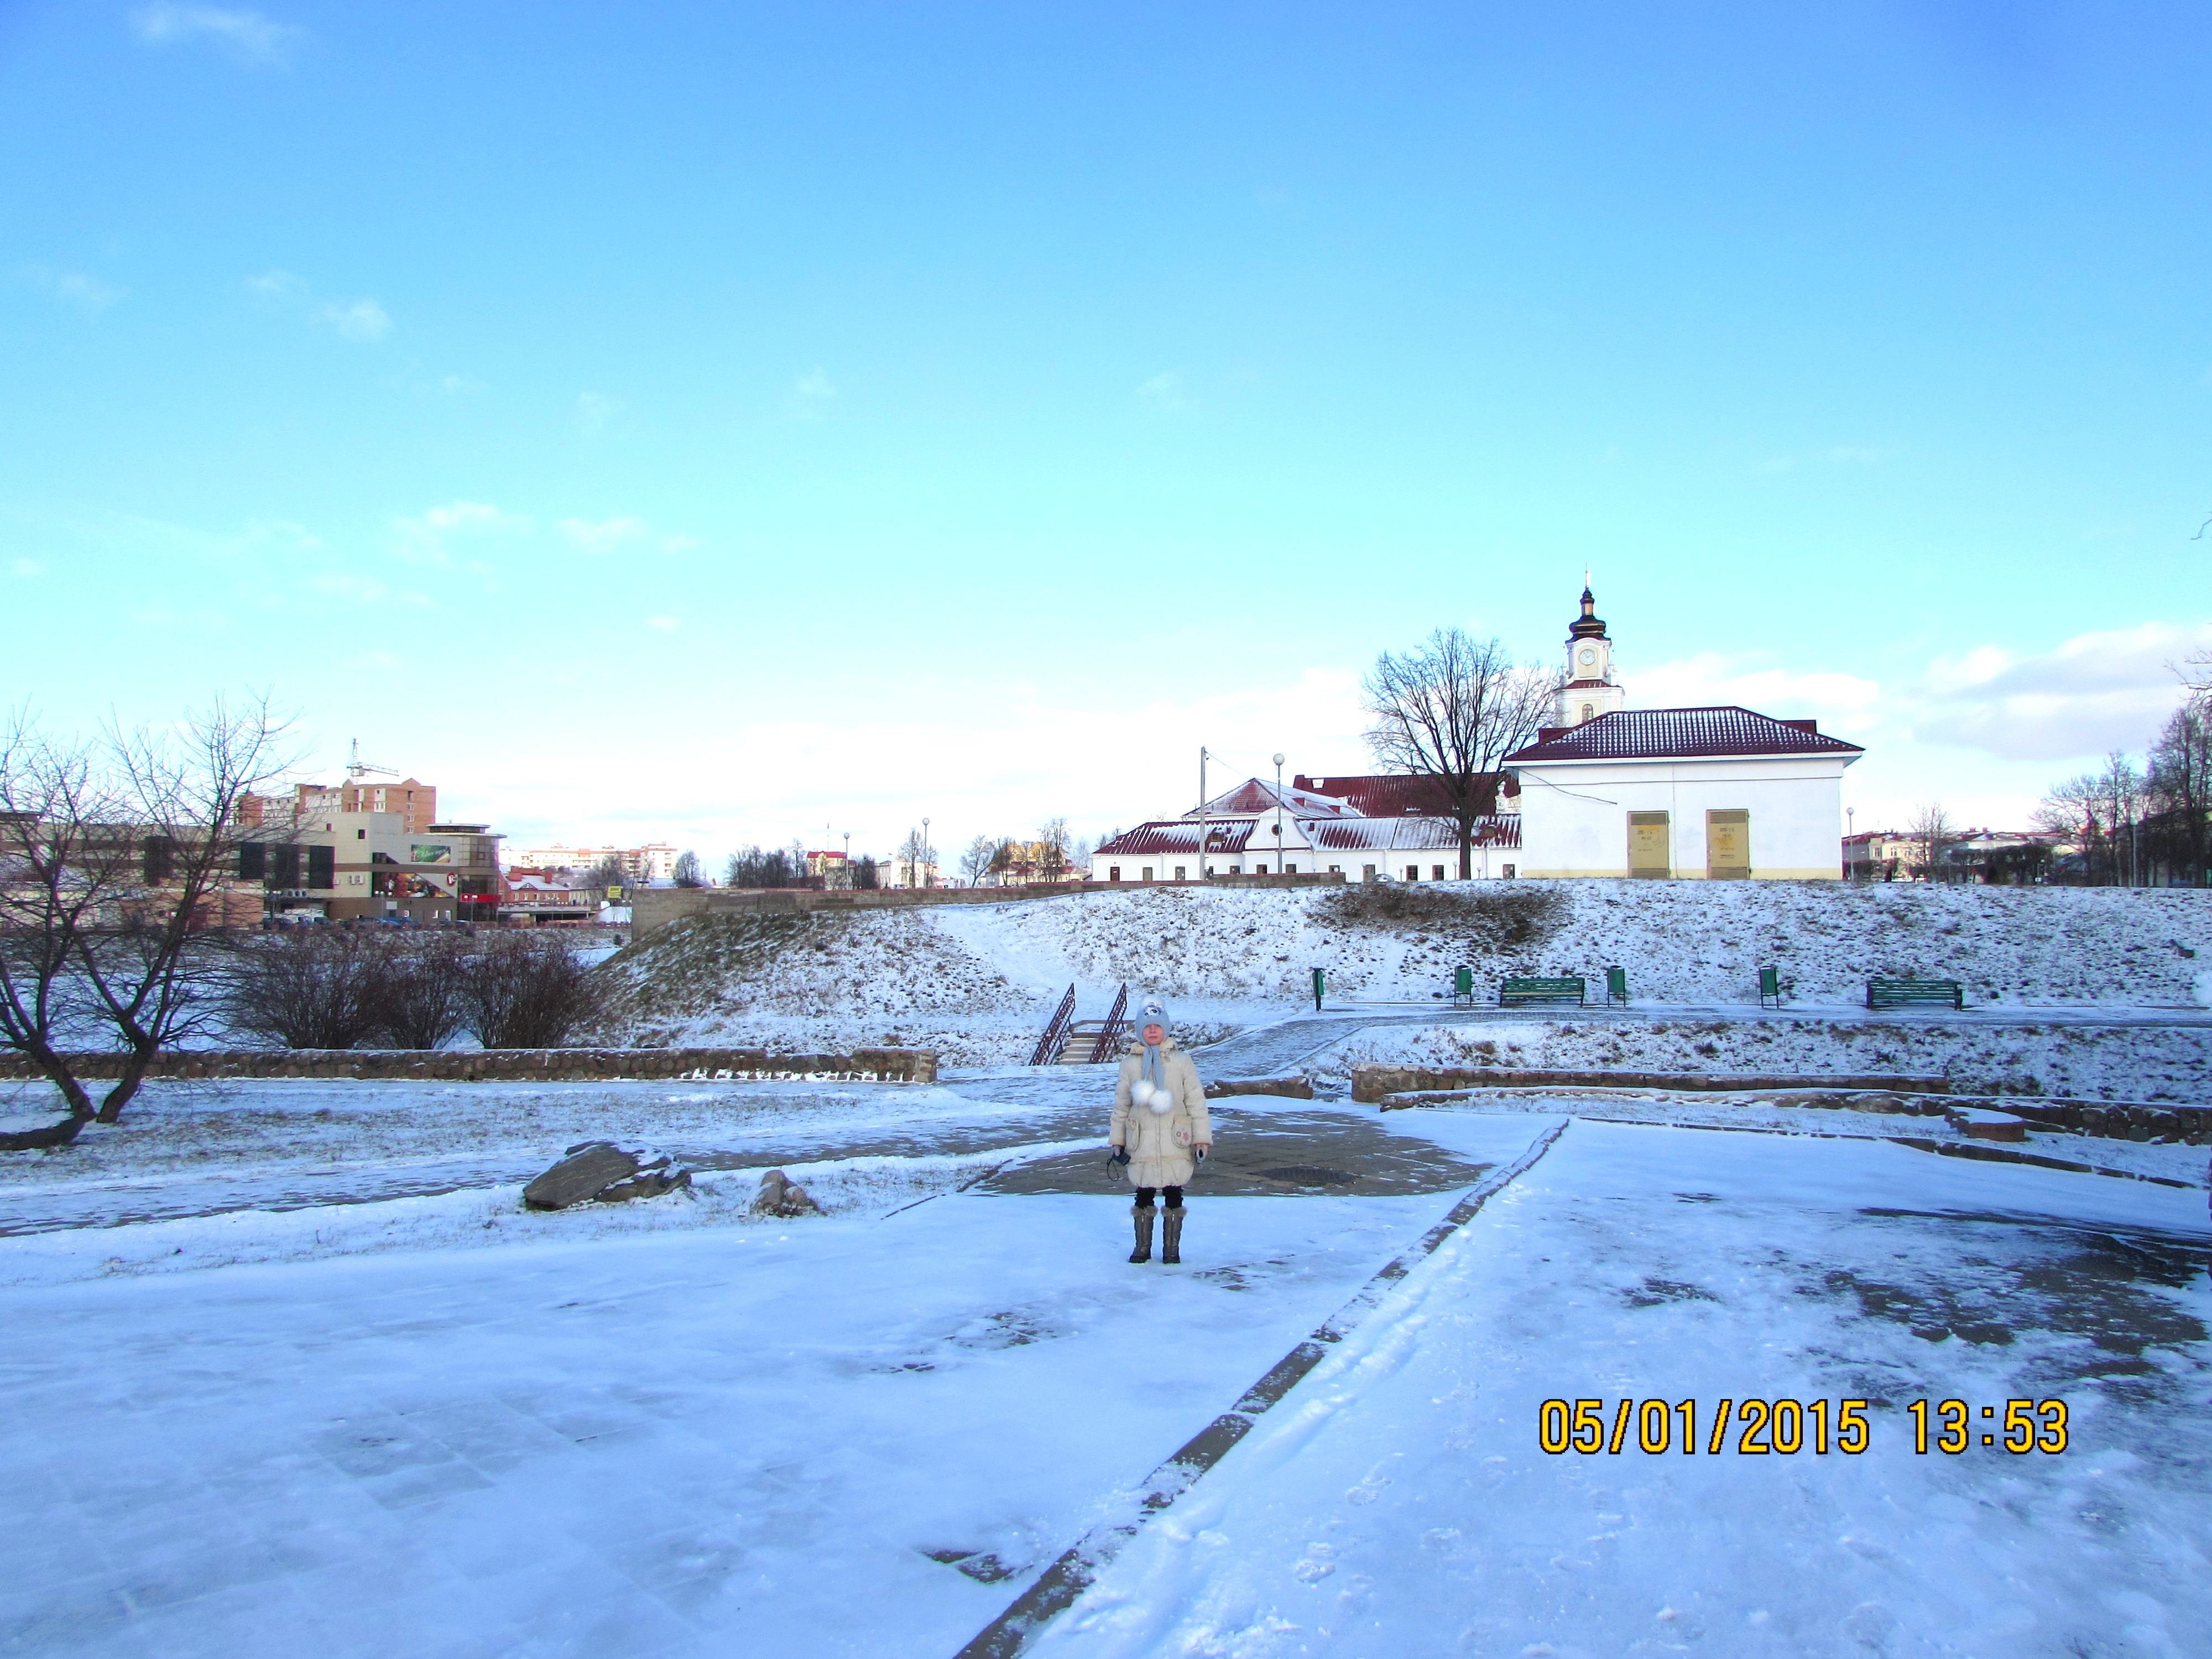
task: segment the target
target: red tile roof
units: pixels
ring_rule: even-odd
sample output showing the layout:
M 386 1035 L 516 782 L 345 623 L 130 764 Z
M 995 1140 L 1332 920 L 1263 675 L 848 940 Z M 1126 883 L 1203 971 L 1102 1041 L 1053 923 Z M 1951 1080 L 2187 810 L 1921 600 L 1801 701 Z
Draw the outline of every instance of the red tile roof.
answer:
M 1504 757 L 1511 765 L 1553 762 L 1807 755 L 1856 756 L 1864 752 L 1863 747 L 1819 734 L 1813 720 L 1779 720 L 1735 705 L 1702 708 L 1615 711 L 1568 729 L 1548 728 L 1537 743 Z
M 1097 847 L 1094 856 L 1127 857 L 1176 854 L 1195 856 L 1200 827 L 1196 821 L 1156 821 L 1139 826 Z M 1207 836 L 1206 849 L 1209 854 L 1238 854 L 1243 851 L 1255 827 L 1250 822 L 1212 824 Z
M 1456 852 L 1459 842 L 1456 823 L 1449 819 L 1407 815 L 1393 817 L 1367 817 L 1343 820 L 1301 822 L 1300 828 L 1318 850 L 1343 852 L 1431 850 Z M 1521 846 L 1519 814 L 1505 814 L 1478 818 L 1474 826 L 1474 847 L 1514 849 Z
M 1451 804 L 1437 779 L 1400 774 L 1310 778 L 1302 775 L 1295 780 L 1297 787 L 1348 802 L 1357 816 L 1380 817 L 1419 813 L 1451 817 Z M 1501 798 L 1517 795 L 1518 784 L 1506 774 L 1494 774 Z

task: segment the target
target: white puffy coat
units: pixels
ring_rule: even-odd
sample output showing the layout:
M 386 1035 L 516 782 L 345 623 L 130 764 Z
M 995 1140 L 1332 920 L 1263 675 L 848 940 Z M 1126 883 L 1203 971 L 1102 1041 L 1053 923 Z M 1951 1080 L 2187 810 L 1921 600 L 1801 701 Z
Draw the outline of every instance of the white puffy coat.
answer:
M 1176 1098 L 1172 1109 L 1164 1114 L 1132 1103 L 1132 1086 L 1141 1076 L 1142 1050 L 1125 1055 L 1121 1062 L 1109 1135 L 1111 1144 L 1128 1150 L 1131 1160 L 1124 1168 L 1133 1187 L 1182 1186 L 1190 1181 L 1196 1169 L 1192 1148 L 1211 1146 L 1211 1128 L 1202 1087 L 1194 1061 L 1169 1039 L 1163 1043 L 1159 1073 Z

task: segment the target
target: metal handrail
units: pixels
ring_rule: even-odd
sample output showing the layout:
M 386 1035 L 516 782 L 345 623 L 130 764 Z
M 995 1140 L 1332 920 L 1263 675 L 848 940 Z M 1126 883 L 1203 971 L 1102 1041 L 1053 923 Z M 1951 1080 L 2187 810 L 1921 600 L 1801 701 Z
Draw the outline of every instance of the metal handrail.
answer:
M 1091 1052 L 1091 1063 L 1101 1063 L 1113 1057 L 1118 1044 L 1120 1031 L 1127 1024 L 1127 987 L 1125 981 L 1121 987 Z
M 1075 986 L 1071 984 L 1059 1006 L 1058 1009 L 1034 1050 L 1029 1064 L 1033 1066 L 1044 1066 L 1057 1058 L 1057 1050 L 1071 1023 L 1076 1000 Z

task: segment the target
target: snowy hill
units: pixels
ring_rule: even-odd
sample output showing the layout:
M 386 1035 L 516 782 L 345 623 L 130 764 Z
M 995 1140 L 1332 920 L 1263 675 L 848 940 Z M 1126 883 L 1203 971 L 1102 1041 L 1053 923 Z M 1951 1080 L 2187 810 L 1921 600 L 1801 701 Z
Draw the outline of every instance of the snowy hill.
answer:
M 1331 1002 L 1424 1004 L 1448 997 L 1454 967 L 1472 964 L 1480 999 L 1506 974 L 1579 974 L 1601 982 L 1607 965 L 1624 966 L 1638 1003 L 1703 1007 L 1753 1003 L 1760 965 L 1778 967 L 1797 1006 L 1856 1005 L 1869 975 L 1958 978 L 1973 1005 L 2174 1006 L 2212 1000 L 2212 891 L 1589 881 L 1290 890 L 1154 889 L 937 909 L 688 919 L 634 945 L 605 967 L 617 993 L 606 1037 L 632 1042 L 755 1042 L 823 1047 L 893 1041 L 935 1046 L 954 1064 L 1018 1060 L 1070 982 L 1085 1015 L 1103 1015 L 1119 985 L 1164 996 L 1190 1036 L 1283 1015 L 1310 996 L 1311 969 L 1324 969 Z

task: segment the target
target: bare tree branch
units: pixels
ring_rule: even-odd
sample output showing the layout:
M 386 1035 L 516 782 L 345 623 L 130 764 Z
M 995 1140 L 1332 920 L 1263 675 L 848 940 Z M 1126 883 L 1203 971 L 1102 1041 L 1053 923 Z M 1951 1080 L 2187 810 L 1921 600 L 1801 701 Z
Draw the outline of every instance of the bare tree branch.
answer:
M 1437 629 L 1424 644 L 1403 653 L 1383 653 L 1362 684 L 1373 722 L 1365 739 L 1380 763 L 1390 769 L 1436 780 L 1460 831 L 1460 878 L 1471 878 L 1474 830 L 1478 819 L 1496 812 L 1503 757 L 1533 741 L 1550 717 L 1559 682 L 1540 664 L 1515 665 L 1501 640 L 1476 641 L 1459 629 Z

